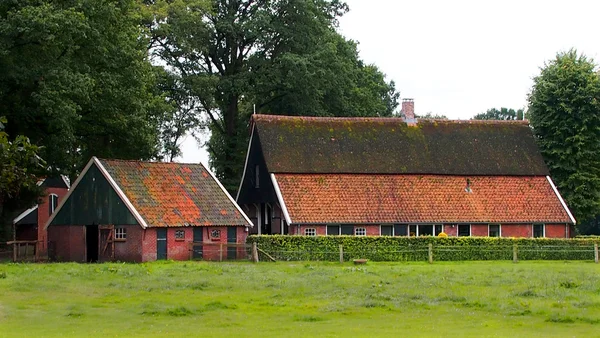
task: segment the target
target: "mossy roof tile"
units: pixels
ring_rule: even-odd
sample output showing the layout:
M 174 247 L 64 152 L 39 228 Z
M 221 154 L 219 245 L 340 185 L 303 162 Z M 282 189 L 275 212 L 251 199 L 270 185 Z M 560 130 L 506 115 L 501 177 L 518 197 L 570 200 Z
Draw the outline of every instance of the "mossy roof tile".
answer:
M 544 176 L 549 174 L 528 124 L 522 121 L 475 121 L 419 120 L 415 125 L 407 125 L 401 118 L 356 118 L 300 117 L 265 115 L 255 114 L 253 118 L 269 173 L 338 173 L 484 175 Z
M 213 225 L 238 226 L 246 226 L 250 225 L 225 193 L 202 164 L 191 164 L 112 160 L 99 159 L 101 163 L 138 212 L 150 227 L 202 226 Z

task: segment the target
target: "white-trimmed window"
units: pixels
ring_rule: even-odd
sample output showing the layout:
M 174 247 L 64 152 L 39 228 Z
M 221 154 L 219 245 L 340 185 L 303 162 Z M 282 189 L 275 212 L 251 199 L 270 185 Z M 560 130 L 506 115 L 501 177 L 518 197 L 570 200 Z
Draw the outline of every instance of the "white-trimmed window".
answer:
M 221 235 L 221 230 L 217 229 L 213 229 L 212 231 L 211 229 L 210 236 L 211 240 L 215 240 L 220 239 Z
M 537 224 L 533 224 L 533 237 L 536 238 L 545 237 L 545 225 L 540 223 L 535 223 Z
M 304 231 L 304 235 L 307 236 L 316 236 L 316 229 L 314 228 L 305 228 Z
M 366 236 L 367 232 L 366 233 L 366 228 L 362 227 L 358 227 L 356 228 L 355 229 L 355 235 L 358 236 Z
M 52 215 L 53 213 L 56 209 L 58 205 L 58 195 L 54 194 L 50 194 L 49 197 L 49 215 Z
M 491 237 L 500 237 L 501 232 L 500 231 L 500 224 L 489 224 L 488 227 L 488 236 Z
M 181 241 L 185 240 L 185 230 L 176 230 L 175 233 L 175 240 L 177 241 Z
M 114 230 L 115 236 L 115 240 L 121 241 L 125 241 L 127 237 L 127 235 L 126 228 L 115 228 Z
M 469 224 L 459 224 L 458 227 L 458 236 L 461 237 L 466 237 L 471 236 L 471 225 Z

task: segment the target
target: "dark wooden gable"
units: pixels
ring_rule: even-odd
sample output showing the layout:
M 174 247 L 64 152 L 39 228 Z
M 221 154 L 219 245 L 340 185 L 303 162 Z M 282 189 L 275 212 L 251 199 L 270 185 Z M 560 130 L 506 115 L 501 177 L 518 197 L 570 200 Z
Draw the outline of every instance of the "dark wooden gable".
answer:
M 248 157 L 243 178 L 237 198 L 237 203 L 241 205 L 255 203 L 268 203 L 275 204 L 277 199 L 270 176 L 268 169 L 265 162 L 260 141 L 258 134 L 254 131 L 251 141 L 249 149 Z M 256 174 L 257 166 L 259 171 L 258 180 L 258 188 L 256 184 Z
M 96 164 L 92 164 L 70 194 L 50 224 L 51 225 L 81 225 L 102 224 L 125 225 L 137 225 L 138 223 L 124 203 L 100 171 Z

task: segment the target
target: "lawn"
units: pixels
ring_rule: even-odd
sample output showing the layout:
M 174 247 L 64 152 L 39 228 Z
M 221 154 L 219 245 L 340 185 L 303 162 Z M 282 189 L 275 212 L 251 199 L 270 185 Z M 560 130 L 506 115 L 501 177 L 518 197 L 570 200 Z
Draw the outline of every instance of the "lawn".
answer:
M 474 336 L 555 336 L 586 337 L 600 334 L 600 265 L 587 262 L 534 261 L 530 262 L 442 262 L 431 265 L 424 263 L 370 263 L 364 266 L 334 263 L 306 262 L 249 263 L 161 262 L 142 264 L 0 264 L 0 336 L 220 336 L 320 336 L 325 337 L 344 336 Z

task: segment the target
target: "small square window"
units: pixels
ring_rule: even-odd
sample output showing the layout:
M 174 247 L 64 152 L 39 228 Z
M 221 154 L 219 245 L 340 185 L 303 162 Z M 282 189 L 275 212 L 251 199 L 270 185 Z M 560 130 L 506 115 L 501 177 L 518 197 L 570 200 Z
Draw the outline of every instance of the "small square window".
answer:
M 215 229 L 210 232 L 210 235 L 211 239 L 220 239 L 221 234 L 221 230 Z
M 115 236 L 115 240 L 121 241 L 125 241 L 127 236 L 126 228 L 115 228 L 114 230 Z
M 500 225 L 498 224 L 489 224 L 488 236 L 491 237 L 500 237 Z
M 175 239 L 179 241 L 183 241 L 185 238 L 185 230 L 176 230 L 175 233 Z
M 366 236 L 366 228 L 360 227 L 355 229 L 355 235 L 358 236 Z
M 305 229 L 304 230 L 304 235 L 307 236 L 316 236 L 316 229 L 314 228 L 307 228 Z

